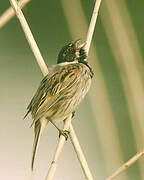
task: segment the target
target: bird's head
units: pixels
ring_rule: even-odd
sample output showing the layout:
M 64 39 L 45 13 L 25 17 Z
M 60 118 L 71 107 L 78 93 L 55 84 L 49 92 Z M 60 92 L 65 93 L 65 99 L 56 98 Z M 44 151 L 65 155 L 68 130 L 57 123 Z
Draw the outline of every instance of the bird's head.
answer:
M 85 49 L 84 50 L 85 43 L 81 44 L 80 45 L 80 40 L 76 40 L 75 42 L 72 42 L 64 46 L 61 50 L 58 56 L 57 62 L 58 64 L 61 63 L 68 62 L 72 62 L 76 60 L 78 61 L 82 61 L 86 60 L 87 57 Z

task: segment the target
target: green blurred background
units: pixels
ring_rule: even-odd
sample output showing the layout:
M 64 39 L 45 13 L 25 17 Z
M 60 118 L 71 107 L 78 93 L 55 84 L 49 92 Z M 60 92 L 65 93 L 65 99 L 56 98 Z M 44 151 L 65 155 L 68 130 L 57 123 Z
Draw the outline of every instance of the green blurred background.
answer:
M 102 0 L 100 11 L 93 39 L 93 42 L 88 59 L 95 72 L 95 77 L 91 89 L 83 102 L 79 107 L 73 120 L 73 124 L 92 173 L 95 179 L 102 180 L 111 174 L 122 164 L 129 159 L 135 154 L 143 149 L 144 129 L 143 113 L 144 103 L 143 81 L 144 77 L 143 71 L 144 41 L 144 25 L 143 21 L 144 11 L 144 4 L 143 0 L 136 1 L 132 0 Z M 33 129 L 29 127 L 32 121 L 30 115 L 26 120 L 22 120 L 29 102 L 36 90 L 43 76 L 31 50 L 27 42 L 22 29 L 16 17 L 0 29 L 0 106 L 1 123 L 0 128 L 0 179 L 5 180 L 23 180 L 30 179 L 30 167 L 33 139 Z M 81 38 L 84 42 L 94 5 L 94 0 L 80 0 L 42 1 L 32 0 L 24 9 L 23 11 L 47 65 L 50 66 L 56 63 L 57 55 L 62 46 L 71 41 Z M 50 123 L 41 141 L 40 146 L 35 163 L 36 168 L 34 177 L 38 180 L 44 179 L 53 157 L 58 140 L 58 132 Z M 54 180 L 83 180 L 84 176 L 69 139 L 65 145 L 56 173 Z M 120 180 L 144 180 L 144 160 L 141 159 L 115 179 Z M 10 5 L 8 0 L 1 0 L 0 5 L 0 14 L 2 14 Z

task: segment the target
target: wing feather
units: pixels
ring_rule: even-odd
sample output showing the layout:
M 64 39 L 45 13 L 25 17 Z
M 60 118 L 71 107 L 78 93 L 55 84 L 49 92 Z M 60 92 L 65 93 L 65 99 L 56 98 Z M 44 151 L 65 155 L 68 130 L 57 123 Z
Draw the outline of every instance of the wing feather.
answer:
M 71 87 L 75 82 L 75 81 L 79 75 L 80 70 L 81 72 L 80 65 L 77 63 L 73 64 L 68 64 L 63 66 L 58 65 L 53 67 L 50 71 L 48 75 L 43 78 L 45 79 L 42 80 L 38 89 L 27 108 L 28 110 L 27 115 L 26 113 L 25 117 L 27 116 L 29 112 L 31 112 L 34 120 L 33 124 L 35 122 L 44 115 L 44 113 L 56 103 L 62 96 L 64 91 L 66 91 L 66 89 Z

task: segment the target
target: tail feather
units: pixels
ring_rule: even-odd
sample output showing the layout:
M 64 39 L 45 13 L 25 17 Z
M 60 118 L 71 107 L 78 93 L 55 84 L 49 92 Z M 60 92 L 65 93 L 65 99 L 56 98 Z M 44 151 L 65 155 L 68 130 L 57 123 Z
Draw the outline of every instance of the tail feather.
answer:
M 28 110 L 24 116 L 23 119 L 25 119 L 30 112 L 30 110 Z
M 43 133 L 46 127 L 47 123 L 48 122 L 44 119 L 36 121 L 35 126 L 35 134 L 34 139 L 33 150 L 32 155 L 31 168 L 32 172 L 34 168 L 34 162 L 37 151 L 41 137 L 41 136 Z

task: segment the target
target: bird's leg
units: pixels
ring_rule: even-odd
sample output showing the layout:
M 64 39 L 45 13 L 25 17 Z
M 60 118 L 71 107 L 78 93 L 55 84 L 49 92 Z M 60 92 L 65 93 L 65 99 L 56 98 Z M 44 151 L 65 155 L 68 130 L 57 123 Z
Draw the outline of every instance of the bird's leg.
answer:
M 53 121 L 49 120 L 57 129 L 59 132 L 59 138 L 62 134 L 64 136 L 67 141 L 68 138 L 68 134 L 71 133 L 67 130 L 61 130 Z
M 72 119 L 75 115 L 75 111 L 73 111 L 72 114 Z M 65 120 L 64 118 L 63 122 L 65 123 L 66 118 Z

